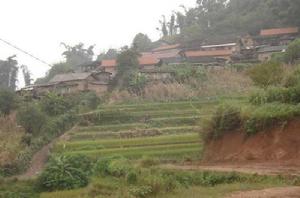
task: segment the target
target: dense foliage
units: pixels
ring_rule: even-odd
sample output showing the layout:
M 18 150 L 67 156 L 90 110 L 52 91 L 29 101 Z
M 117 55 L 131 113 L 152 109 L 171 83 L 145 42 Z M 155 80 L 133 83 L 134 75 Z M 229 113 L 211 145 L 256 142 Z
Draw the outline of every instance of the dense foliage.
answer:
M 55 157 L 50 160 L 47 166 L 40 176 L 38 182 L 41 188 L 48 191 L 61 190 L 71 189 L 83 187 L 88 184 L 88 172 L 91 168 L 88 160 L 84 156 L 74 157 L 58 156 L 60 157 Z
M 5 89 L 15 90 L 16 88 L 17 77 L 18 71 L 18 63 L 15 59 L 15 56 L 10 56 L 12 57 L 8 57 L 7 60 L 3 61 L 4 60 L 0 60 L 0 88 Z
M 294 63 L 296 60 L 300 58 L 300 39 L 298 39 L 290 43 L 286 52 L 285 53 L 285 60 L 290 63 Z
M 132 45 L 132 46 L 136 48 L 136 50 L 140 52 L 144 52 L 149 51 L 152 47 L 152 42 L 150 38 L 145 34 L 140 33 L 138 34 L 137 34 L 133 40 Z
M 283 78 L 284 72 L 282 65 L 278 62 L 274 62 L 270 61 L 271 62 L 267 62 L 255 65 L 255 66 L 250 68 L 248 73 L 250 77 L 257 86 L 263 87 L 267 87 L 272 85 L 276 85 L 280 84 Z
M 299 1 L 290 0 L 286 1 L 274 0 L 269 0 L 265 1 L 257 0 L 248 1 L 242 0 L 198 0 L 196 7 L 188 9 L 183 6 L 183 11 L 176 11 L 168 21 L 164 18 L 160 21 L 161 27 L 159 28 L 161 31 L 163 36 L 174 37 L 174 33 L 178 33 L 174 38 L 187 42 L 195 40 L 205 40 L 209 39 L 218 40 L 228 36 L 247 32 L 257 34 L 261 28 L 273 28 L 275 23 L 277 27 L 286 26 L 300 26 L 300 15 L 299 13 L 300 5 Z
M 27 133 L 34 134 L 38 134 L 41 130 L 42 126 L 44 125 L 46 121 L 46 117 L 44 113 L 40 110 L 38 106 L 33 104 L 27 104 L 29 105 L 25 105 L 18 110 L 17 117 L 17 122 L 24 128 Z
M 218 107 L 213 116 L 206 125 L 205 129 L 206 135 L 206 140 L 208 140 L 221 137 L 224 133 L 231 132 L 239 127 L 242 121 L 241 119 L 240 110 L 233 106 L 227 105 L 222 105 Z
M 57 95 L 54 93 L 50 93 L 45 96 L 45 98 L 44 96 L 40 102 L 41 109 L 47 114 L 51 116 L 54 116 L 62 114 L 66 112 L 71 108 L 71 104 L 62 96 Z
M 0 113 L 4 115 L 9 115 L 11 111 L 17 107 L 17 98 L 16 94 L 12 91 L 5 89 L 1 89 L 0 92 Z

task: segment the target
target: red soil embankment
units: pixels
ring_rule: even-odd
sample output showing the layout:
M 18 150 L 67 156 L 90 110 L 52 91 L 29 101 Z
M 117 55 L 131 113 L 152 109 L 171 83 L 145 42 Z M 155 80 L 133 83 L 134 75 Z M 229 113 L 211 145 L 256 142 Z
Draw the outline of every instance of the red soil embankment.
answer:
M 268 162 L 273 161 L 292 164 L 300 164 L 300 120 L 295 121 L 291 121 L 281 127 L 278 127 L 261 132 L 260 132 L 253 136 L 247 137 L 243 131 L 237 131 L 230 133 L 225 134 L 223 137 L 215 140 L 212 140 L 206 144 L 204 155 L 204 161 L 207 162 Z

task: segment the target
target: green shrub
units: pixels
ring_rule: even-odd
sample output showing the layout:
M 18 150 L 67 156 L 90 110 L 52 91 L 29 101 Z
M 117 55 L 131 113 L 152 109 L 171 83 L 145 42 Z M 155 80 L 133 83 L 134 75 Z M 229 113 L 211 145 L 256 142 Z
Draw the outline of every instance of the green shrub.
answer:
M 261 105 L 262 104 L 276 102 L 285 103 L 296 104 L 300 102 L 300 84 L 297 86 L 288 88 L 274 87 L 269 88 L 263 91 L 260 91 L 255 93 L 250 96 L 250 103 L 257 105 Z
M 277 85 L 281 83 L 284 75 L 284 71 L 282 65 L 280 64 L 281 63 L 269 61 L 271 62 L 267 62 L 256 65 L 249 69 L 248 73 L 250 77 L 257 86 L 265 88 L 266 87 L 274 85 Z
M 44 96 L 40 102 L 41 109 L 47 114 L 51 116 L 56 116 L 64 113 L 70 109 L 71 105 L 65 100 L 63 96 L 60 96 L 53 93 L 50 93 L 45 96 L 45 98 Z
M 182 83 L 186 82 L 192 79 L 198 80 L 202 81 L 207 79 L 206 71 L 199 67 L 195 67 L 188 65 L 180 65 L 178 66 L 173 66 L 169 69 L 173 71 L 174 71 L 173 76 L 176 81 Z
M 244 127 L 245 130 L 248 135 L 252 135 L 258 132 L 266 129 L 272 126 L 275 126 L 282 122 L 288 121 L 288 120 L 300 115 L 300 106 L 298 105 L 291 105 L 279 103 L 269 103 L 261 106 L 252 111 L 248 118 L 245 120 Z
M 136 184 L 138 179 L 138 174 L 134 171 L 130 171 L 126 176 L 127 183 L 132 184 Z
M 92 172 L 92 165 L 91 161 L 87 156 L 79 154 L 80 155 L 74 155 L 70 156 L 68 160 L 71 165 L 76 169 L 79 169 L 85 173 L 85 174 L 90 175 Z
M 300 58 L 300 39 L 296 39 L 296 40 L 290 43 L 287 50 L 286 50 L 285 54 L 285 58 L 286 62 L 293 63 L 299 58 Z
M 78 188 L 86 186 L 88 183 L 88 179 L 86 171 L 87 165 L 86 161 L 75 162 L 75 159 L 78 159 L 78 157 L 74 158 L 63 156 L 59 156 L 51 159 L 50 160 L 47 166 L 38 179 L 38 184 L 40 188 L 47 191 L 62 190 L 66 190 Z
M 240 110 L 235 107 L 228 105 L 222 105 L 217 108 L 217 109 L 213 116 L 206 125 L 205 130 L 206 134 L 205 138 L 209 139 L 213 138 L 217 138 L 221 136 L 225 133 L 234 130 L 239 127 L 241 123 L 241 119 Z
M 228 184 L 236 182 L 239 182 L 241 179 L 239 175 L 235 173 L 225 174 L 216 173 L 212 172 L 201 172 L 203 173 L 196 174 L 193 178 L 193 183 L 194 185 L 207 186 L 214 186 L 220 184 Z
M 152 157 L 147 156 L 143 156 L 141 160 L 140 159 L 140 163 L 141 167 L 145 167 L 145 168 L 157 165 L 159 164 L 159 160 Z
M 46 116 L 40 110 L 36 105 L 32 104 L 28 104 L 20 108 L 17 113 L 17 122 L 24 128 L 27 133 L 34 134 L 38 134 L 41 130 L 42 126 L 46 123 Z
M 152 190 L 151 186 L 139 186 L 137 187 L 131 187 L 129 190 L 130 194 L 134 196 L 134 197 L 141 198 L 145 198 L 152 194 Z
M 17 104 L 17 98 L 14 92 L 9 90 L 2 89 L 1 91 L 0 89 L 0 113 L 6 115 L 8 115 L 11 111 L 12 110 L 16 108 Z
M 238 72 L 244 71 L 244 70 L 248 69 L 251 65 L 252 64 L 243 63 L 239 63 L 237 64 L 233 64 L 229 66 L 234 69 Z
M 274 53 L 273 53 L 271 57 L 271 61 L 280 62 L 284 62 L 285 60 L 285 53 L 281 52 L 276 52 Z
M 287 75 L 287 76 L 284 82 L 284 86 L 287 87 L 294 87 L 300 84 L 300 70 L 299 66 L 292 72 L 290 73 L 292 74 Z
M 111 160 L 109 164 L 108 165 L 108 173 L 113 176 L 118 177 L 125 177 L 127 173 L 131 171 L 133 168 L 130 162 L 125 158 L 121 158 L 119 159 Z
M 115 155 L 114 156 L 110 156 L 112 157 L 98 159 L 94 165 L 93 170 L 94 174 L 102 176 L 105 176 L 110 175 L 109 164 L 110 166 L 111 161 L 115 160 L 124 159 L 124 157 L 123 156 Z
M 129 85 L 129 91 L 133 93 L 138 95 L 142 95 L 144 89 L 147 83 L 147 81 L 146 76 L 138 72 L 134 72 L 130 74 L 128 85 Z
M 100 99 L 96 94 L 95 92 L 89 92 L 87 93 L 86 93 L 82 96 L 81 103 L 82 106 L 86 106 L 89 109 L 96 109 L 97 107 L 100 103 Z

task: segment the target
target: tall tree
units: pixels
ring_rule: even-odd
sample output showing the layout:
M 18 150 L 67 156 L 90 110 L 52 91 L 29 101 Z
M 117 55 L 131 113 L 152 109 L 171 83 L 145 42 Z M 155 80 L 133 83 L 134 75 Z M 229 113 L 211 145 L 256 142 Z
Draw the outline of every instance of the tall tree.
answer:
M 31 78 L 31 74 L 27 66 L 26 65 L 22 65 L 21 67 L 22 71 L 25 84 L 25 86 L 26 86 L 30 85 L 32 80 Z
M 0 60 L 0 87 L 12 90 L 15 90 L 16 88 L 17 79 L 18 69 L 18 63 L 15 59 L 16 55 L 9 57 L 4 61 Z
M 165 37 L 169 35 L 169 33 L 167 27 L 166 17 L 163 15 L 162 18 L 162 20 L 159 20 L 160 26 L 162 27 L 158 28 L 156 29 L 160 31 L 161 31 L 163 37 Z
M 123 47 L 117 57 L 117 70 L 118 70 L 115 83 L 120 87 L 125 88 L 123 87 L 128 87 L 130 80 L 130 78 L 131 74 L 137 71 L 139 65 L 138 58 L 140 55 L 138 51 L 134 47 L 130 48 L 129 49 L 126 45 L 125 47 Z
M 132 44 L 133 48 L 134 46 L 138 52 L 144 52 L 150 50 L 152 46 L 152 42 L 150 38 L 145 34 L 141 33 L 138 33 L 134 38 Z
M 62 53 L 66 60 L 66 63 L 70 65 L 72 68 L 77 69 L 78 67 L 79 66 L 85 63 L 87 63 L 93 60 L 94 53 L 93 50 L 94 46 L 89 46 L 88 48 L 84 48 L 84 44 L 82 43 L 80 43 L 74 46 L 70 46 L 64 43 L 61 43 L 65 48 L 67 50 Z
M 116 49 L 110 49 L 106 52 L 100 53 L 97 57 L 97 61 L 107 60 L 112 59 L 116 59 L 118 52 Z
M 48 83 L 54 76 L 58 74 L 69 73 L 74 71 L 70 65 L 68 63 L 64 62 L 60 62 L 53 65 L 53 67 L 49 70 L 44 78 L 40 78 L 36 80 L 35 84 L 41 84 Z
M 169 32 L 170 36 L 173 36 L 176 32 L 175 20 L 175 16 L 176 15 L 172 14 L 170 20 L 170 22 L 168 24 L 169 28 Z

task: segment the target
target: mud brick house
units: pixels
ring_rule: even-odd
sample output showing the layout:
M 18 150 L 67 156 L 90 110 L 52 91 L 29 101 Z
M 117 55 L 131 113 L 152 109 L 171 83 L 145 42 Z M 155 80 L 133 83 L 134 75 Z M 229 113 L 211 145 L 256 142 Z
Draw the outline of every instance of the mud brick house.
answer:
M 237 49 L 237 43 L 224 43 L 224 44 L 204 45 L 199 46 L 199 48 L 189 49 L 183 50 L 181 53 L 187 62 L 188 62 L 196 64 L 213 64 L 217 65 L 224 64 L 225 62 L 230 60 L 232 55 Z
M 138 58 L 139 64 L 139 69 L 144 70 L 152 70 L 161 65 L 162 63 L 162 61 L 160 59 L 156 58 L 156 56 L 151 53 L 142 53 L 140 57 Z M 114 78 L 117 72 L 117 61 L 114 59 L 110 60 L 103 60 L 100 65 L 99 68 L 99 69 L 112 74 L 112 78 L 113 76 Z
M 264 29 L 260 31 L 260 35 L 255 37 L 257 47 L 258 46 L 268 45 L 271 46 L 280 46 L 287 45 L 292 41 L 299 37 L 299 28 L 297 27 L 289 27 L 287 28 L 280 28 L 268 29 Z
M 281 46 L 267 46 L 259 48 L 257 52 L 258 56 L 258 60 L 262 62 L 271 60 L 272 56 L 273 53 L 280 52 L 285 52 L 287 48 L 287 46 L 285 45 Z
M 142 56 L 138 58 L 139 64 L 139 69 L 144 70 L 152 70 L 156 68 L 158 68 L 156 67 L 162 65 L 162 60 L 158 59 L 156 56 L 151 53 L 142 53 Z
M 94 91 L 97 95 L 101 95 L 107 91 L 110 80 L 111 73 L 99 71 L 99 72 L 72 73 L 55 75 L 47 84 L 37 85 L 32 86 L 30 91 L 37 95 L 41 95 L 45 94 L 49 92 L 54 92 L 62 95 L 66 94 L 82 92 L 87 91 Z
M 102 60 L 100 66 L 99 65 L 100 69 L 103 69 L 103 71 L 111 73 L 111 76 L 114 77 L 116 76 L 117 70 L 117 61 L 115 59 L 112 59 L 108 60 Z
M 181 45 L 179 44 L 172 44 L 162 43 L 160 47 L 153 49 L 151 52 L 156 58 L 160 60 L 165 64 L 178 64 L 183 62 L 183 59 L 181 55 L 180 56 L 181 49 Z

